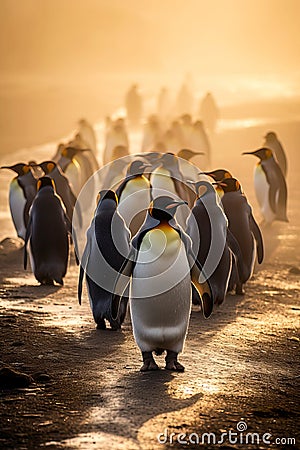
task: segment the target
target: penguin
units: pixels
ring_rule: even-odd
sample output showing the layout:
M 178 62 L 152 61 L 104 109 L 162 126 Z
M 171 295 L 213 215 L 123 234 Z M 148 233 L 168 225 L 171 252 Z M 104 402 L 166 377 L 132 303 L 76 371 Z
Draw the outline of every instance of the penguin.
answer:
M 256 166 L 254 173 L 254 183 L 255 191 L 262 215 L 266 224 L 270 224 L 275 220 L 288 222 L 287 213 L 287 186 L 285 178 L 277 162 L 275 161 L 272 150 L 264 147 L 252 152 L 244 152 L 243 155 L 254 155 L 260 160 Z
M 160 121 L 156 115 L 152 115 L 148 117 L 148 119 L 143 128 L 143 135 L 141 148 L 141 152 L 151 152 L 154 150 L 158 143 L 162 141 L 162 133 Z
M 225 178 L 232 178 L 233 176 L 228 170 L 224 169 L 216 169 L 216 170 L 205 172 L 203 172 L 203 174 L 211 178 L 213 183 L 214 182 L 218 182 L 221 181 Z M 217 183 L 215 184 L 215 188 L 220 198 L 224 195 L 224 192 L 221 187 L 219 187 Z
M 113 157 L 114 149 L 118 146 L 122 146 L 127 149 L 127 153 L 129 153 L 129 140 L 128 135 L 125 124 L 124 119 L 120 118 L 114 122 L 110 120 L 110 121 L 107 125 L 106 133 L 105 138 L 105 146 L 103 152 L 103 164 L 105 165 L 112 161 Z
M 196 151 L 202 152 L 206 156 L 204 157 L 198 158 L 198 163 L 195 164 L 203 167 L 209 167 L 211 164 L 211 148 L 210 144 L 209 139 L 203 125 L 202 121 L 197 120 L 192 126 L 190 137 L 190 147 Z
M 133 84 L 126 94 L 125 97 L 125 105 L 127 116 L 130 126 L 135 127 L 139 126 L 142 117 L 143 111 L 143 103 L 141 95 L 139 92 L 138 86 L 137 84 Z
M 151 199 L 151 184 L 144 174 L 145 169 L 151 165 L 148 164 L 139 159 L 138 159 L 129 164 L 126 176 L 124 180 L 117 189 L 116 192 L 119 202 L 118 207 L 118 211 L 124 219 L 126 224 L 131 231 L 132 237 L 136 234 L 143 223 L 144 222 Z
M 85 144 L 85 148 L 89 148 L 93 151 L 94 155 L 97 155 L 97 141 L 95 132 L 93 126 L 85 119 L 80 119 L 78 122 L 79 127 L 78 132 Z
M 111 190 L 103 190 L 98 193 L 96 211 L 91 224 L 87 232 L 87 239 L 81 260 L 78 287 L 78 296 L 79 302 L 81 305 L 83 279 L 85 275 L 88 294 L 94 319 L 98 329 L 106 329 L 105 319 L 109 322 L 112 329 L 116 330 L 120 328 L 125 318 L 128 299 L 124 297 L 121 304 L 121 309 L 118 319 L 113 319 L 111 310 L 114 284 L 119 271 L 130 252 L 130 232 L 117 209 L 118 200 L 116 194 Z
M 59 165 L 58 165 L 53 161 L 45 161 L 37 165 L 43 170 L 45 175 L 53 179 L 55 184 L 56 192 L 61 198 L 66 208 L 66 212 L 70 221 L 72 222 L 74 208 L 77 200 L 75 195 L 73 192 L 68 179 L 61 169 Z M 78 209 L 79 214 L 81 209 Z M 82 218 L 80 221 L 82 222 Z
M 24 249 L 24 268 L 26 271 L 27 265 L 27 246 L 29 246 L 29 251 L 31 263 L 31 267 L 36 279 L 43 285 L 53 285 L 54 281 L 63 286 L 63 279 L 66 274 L 68 261 L 69 247 L 69 235 L 71 232 L 71 224 L 65 212 L 61 198 L 55 192 L 55 185 L 53 180 L 48 177 L 41 177 L 38 181 L 37 185 L 38 191 L 31 207 L 29 221 L 26 233 Z
M 224 193 L 221 199 L 225 214 L 227 215 L 229 229 L 238 243 L 242 254 L 242 269 L 238 274 L 233 272 L 232 279 L 229 284 L 229 290 L 233 289 L 234 283 L 236 286 L 236 294 L 243 294 L 243 286 L 251 277 L 253 273 L 256 256 L 259 264 L 262 263 L 264 255 L 264 248 L 262 235 L 259 227 L 252 213 L 252 209 L 247 200 L 246 196 L 242 192 L 241 186 L 238 180 L 234 178 L 225 178 L 217 185 L 223 189 Z
M 25 240 L 27 226 L 29 219 L 29 210 L 37 191 L 37 180 L 34 176 L 31 168 L 28 164 L 22 163 L 18 163 L 11 166 L 2 166 L 1 169 L 8 169 L 13 171 L 18 174 L 11 182 L 9 188 L 9 203 L 11 215 L 18 237 Z
M 179 166 L 180 170 L 183 175 L 184 179 L 187 181 L 193 181 L 195 182 L 199 180 L 199 168 L 193 163 L 190 160 L 198 155 L 202 155 L 204 153 L 200 152 L 197 152 L 190 149 L 181 149 L 177 154 L 177 156 L 179 160 Z
M 111 161 L 118 160 L 116 159 L 122 158 L 129 155 L 128 147 L 127 147 L 123 145 L 117 145 L 113 150 L 112 152 Z
M 273 155 L 281 169 L 284 176 L 286 177 L 287 173 L 287 158 L 284 150 L 282 145 L 275 132 L 269 132 L 264 136 L 265 140 L 262 146 L 270 149 L 273 151 Z
M 168 196 L 162 196 L 154 199 L 149 207 L 145 223 L 133 241 L 133 250 L 119 274 L 126 274 L 129 281 L 123 282 L 122 276 L 117 280 L 113 302 L 113 310 L 116 317 L 118 313 L 118 306 L 122 298 L 122 293 L 131 280 L 130 291 L 130 309 L 134 338 L 142 354 L 143 364 L 140 370 L 144 372 L 159 369 L 152 355 L 153 351 L 158 355 L 166 351 L 166 370 L 183 371 L 184 367 L 178 360 L 178 355 L 183 349 L 188 328 L 191 309 L 191 283 L 193 283 L 201 296 L 203 313 L 205 317 L 209 317 L 213 309 L 213 297 L 208 283 L 192 253 L 191 240 L 175 221 L 174 217 L 177 207 L 184 201 L 176 201 Z
M 215 304 L 219 305 L 223 303 L 226 295 L 233 265 L 236 265 L 239 275 L 242 271 L 242 257 L 238 242 L 228 228 L 228 220 L 224 212 L 218 195 L 212 184 L 206 181 L 200 181 L 193 184 L 197 194 L 197 199 L 195 204 L 188 219 L 186 232 L 191 238 L 193 251 L 201 265 L 208 279 L 213 295 Z M 193 302 L 196 303 L 193 297 Z
M 180 118 L 180 123 L 181 133 L 182 137 L 183 147 L 188 148 L 193 148 L 192 143 L 192 137 L 193 127 L 192 116 L 189 114 L 183 114 Z
M 218 107 L 213 96 L 210 92 L 208 92 L 201 101 L 199 109 L 199 113 L 202 118 L 204 124 L 206 129 L 212 134 L 215 133 L 220 114 L 219 111 Z

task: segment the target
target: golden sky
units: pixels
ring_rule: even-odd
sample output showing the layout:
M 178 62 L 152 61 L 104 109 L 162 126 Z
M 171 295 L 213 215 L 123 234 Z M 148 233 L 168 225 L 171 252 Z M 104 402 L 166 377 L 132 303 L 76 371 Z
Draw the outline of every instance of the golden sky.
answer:
M 114 71 L 158 71 L 177 72 L 196 71 L 204 74 L 237 73 L 268 73 L 295 74 L 300 72 L 300 0 L 88 0 L 0 0 L 0 36 L 1 72 L 5 74 L 16 73 L 43 74 L 82 74 L 91 71 L 107 72 Z

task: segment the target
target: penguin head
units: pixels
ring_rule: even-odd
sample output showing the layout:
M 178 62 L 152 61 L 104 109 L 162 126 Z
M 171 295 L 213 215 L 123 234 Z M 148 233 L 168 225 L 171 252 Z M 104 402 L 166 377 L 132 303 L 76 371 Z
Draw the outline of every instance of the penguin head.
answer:
M 115 203 L 117 207 L 118 201 L 118 200 L 117 196 L 115 192 L 111 190 L 107 190 L 106 189 L 99 191 L 96 201 L 97 205 L 97 207 L 105 200 L 111 200 L 115 202 Z
M 67 158 L 71 160 L 72 160 L 74 156 L 75 156 L 79 153 L 86 151 L 88 149 L 80 149 L 75 147 L 67 146 L 62 149 L 61 154 L 62 156 Z
M 44 188 L 49 186 L 53 188 L 53 189 L 55 193 L 55 185 L 54 180 L 47 176 L 43 176 L 45 177 L 40 177 L 37 182 L 37 191 L 39 191 Z
M 268 133 L 264 136 L 266 140 L 277 140 L 277 136 L 275 132 L 271 131 L 270 132 L 266 132 Z
M 209 176 L 218 182 L 218 181 L 222 181 L 223 179 L 232 178 L 232 175 L 228 170 L 224 169 L 218 169 L 213 171 L 207 172 L 203 172 L 204 174 Z
M 203 122 L 199 120 L 198 120 L 194 123 L 193 127 L 195 130 L 199 130 L 204 131 Z
M 178 162 L 178 158 L 177 157 L 174 153 L 170 152 L 168 152 L 163 154 L 162 154 L 160 158 L 160 161 L 163 167 L 167 169 Z
M 197 182 L 193 182 L 189 181 L 187 182 L 194 187 L 196 193 L 198 198 L 205 196 L 206 194 L 213 193 L 215 196 L 215 190 L 213 186 L 210 182 L 202 180 L 201 180 Z
M 202 152 L 197 152 L 190 149 L 182 149 L 178 152 L 177 156 L 180 158 L 184 159 L 188 161 L 195 156 L 200 155 L 204 155 L 204 153 Z
M 151 203 L 149 209 L 149 214 L 154 218 L 161 221 L 167 220 L 167 221 L 171 220 L 174 216 L 178 207 L 184 204 L 188 203 L 184 201 L 178 201 L 168 196 L 161 196 L 154 199 Z
M 273 157 L 273 153 L 272 150 L 266 147 L 264 147 L 252 152 L 243 152 L 242 155 L 253 155 L 257 157 L 262 161 L 267 160 Z
M 38 165 L 44 172 L 47 175 L 53 171 L 57 165 L 56 164 L 54 161 L 45 161 L 39 164 Z
M 9 169 L 15 172 L 20 176 L 24 175 L 30 172 L 31 170 L 30 166 L 28 164 L 22 163 L 18 163 L 11 166 L 2 166 L 1 169 Z
M 192 116 L 190 114 L 186 113 L 181 116 L 181 120 L 184 125 L 191 125 L 192 123 Z
M 138 160 L 133 161 L 129 166 L 127 171 L 127 175 L 142 175 L 147 167 L 151 167 L 151 164 L 146 163 L 143 161 L 138 159 Z
M 223 180 L 215 183 L 213 183 L 219 187 L 221 187 L 224 192 L 224 193 L 233 192 L 240 192 L 242 191 L 240 183 L 236 178 L 224 178 Z

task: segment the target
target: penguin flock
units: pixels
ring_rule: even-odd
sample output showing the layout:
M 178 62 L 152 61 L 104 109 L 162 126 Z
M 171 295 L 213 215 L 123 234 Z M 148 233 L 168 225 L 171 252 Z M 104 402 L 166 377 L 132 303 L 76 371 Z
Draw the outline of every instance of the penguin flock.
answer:
M 152 116 L 144 127 L 140 154 L 131 154 L 125 119 L 107 120 L 103 161 L 106 165 L 99 171 L 95 133 L 86 120 L 80 120 L 78 132 L 70 142 L 59 145 L 56 153 L 51 159 L 40 162 L 19 163 L 1 168 L 13 170 L 17 176 L 10 182 L 9 195 L 10 211 L 17 234 L 24 242 L 24 269 L 27 265 L 28 253 L 34 275 L 41 284 L 62 284 L 67 271 L 70 244 L 74 245 L 79 266 L 78 299 L 81 305 L 84 279 L 94 320 L 98 329 L 105 329 L 108 322 L 112 330 L 120 329 L 129 308 L 135 341 L 141 352 L 143 362 L 141 372 L 159 369 L 153 355 L 165 353 L 165 369 L 181 372 L 185 369 L 177 357 L 183 350 L 188 330 L 192 305 L 198 305 L 205 318 L 209 318 L 215 307 L 224 303 L 228 291 L 243 296 L 245 284 L 252 276 L 256 262 L 262 264 L 264 257 L 264 247 L 262 234 L 240 182 L 231 172 L 223 168 L 209 170 L 211 163 L 210 146 L 201 121 L 192 122 L 192 115 L 184 114 L 164 131 L 158 118 Z M 268 132 L 263 148 L 242 153 L 255 156 L 259 160 L 254 173 L 254 187 L 264 221 L 268 226 L 275 220 L 288 221 L 287 212 L 286 156 L 274 132 Z M 96 199 L 96 207 L 86 233 L 82 221 L 90 206 Z M 77 245 L 85 232 L 82 249 Z M 81 194 L 86 188 L 87 192 L 81 201 Z M 192 138 L 198 135 L 198 146 Z
M 82 119 L 78 124 L 78 131 L 73 139 L 65 144 L 59 144 L 55 155 L 50 159 L 42 162 L 30 161 L 26 163 L 19 163 L 9 166 L 2 166 L 1 169 L 9 169 L 17 174 L 11 181 L 9 187 L 9 204 L 12 220 L 17 234 L 24 242 L 24 268 L 27 268 L 27 252 L 29 252 L 31 268 L 37 280 L 44 285 L 52 285 L 56 282 L 62 286 L 67 270 L 69 251 L 69 244 L 72 240 L 72 222 L 77 196 L 85 183 L 99 168 L 96 156 L 96 140 L 93 128 L 86 120 Z M 78 223 L 82 224 L 82 212 L 78 206 L 76 210 Z

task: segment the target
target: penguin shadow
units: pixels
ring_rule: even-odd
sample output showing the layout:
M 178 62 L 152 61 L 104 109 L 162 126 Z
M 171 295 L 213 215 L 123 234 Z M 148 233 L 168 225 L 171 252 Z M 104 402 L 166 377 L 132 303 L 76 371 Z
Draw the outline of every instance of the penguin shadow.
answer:
M 97 352 L 99 357 L 104 358 L 109 357 L 109 361 L 106 362 L 110 363 L 113 361 L 112 356 L 113 352 L 118 351 L 121 345 L 125 340 L 125 335 L 123 329 L 113 330 L 108 326 L 108 328 L 104 330 L 96 328 L 96 325 L 94 328 L 87 330 L 82 333 L 81 338 L 84 343 L 84 345 L 92 350 L 91 359 L 95 359 L 97 356 Z
M 169 389 L 169 385 L 173 379 L 177 376 L 166 370 L 160 370 L 156 371 L 143 373 L 135 372 L 124 375 L 112 389 L 109 394 L 108 401 L 118 405 L 118 410 L 112 413 L 116 415 L 117 421 L 112 417 L 104 423 L 100 420 L 96 423 L 97 432 L 102 432 L 112 434 L 116 434 L 122 437 L 131 438 L 135 440 L 137 437 L 136 430 L 140 430 L 143 425 L 150 420 L 160 415 L 179 411 L 189 407 L 196 403 L 203 394 L 198 393 L 188 398 L 176 398 L 172 397 Z M 104 409 L 109 408 L 108 404 L 104 405 Z M 122 422 L 122 427 L 118 426 Z M 179 374 L 180 377 L 185 375 Z

